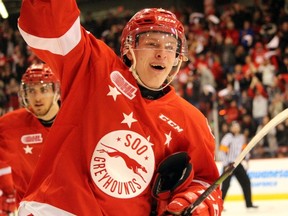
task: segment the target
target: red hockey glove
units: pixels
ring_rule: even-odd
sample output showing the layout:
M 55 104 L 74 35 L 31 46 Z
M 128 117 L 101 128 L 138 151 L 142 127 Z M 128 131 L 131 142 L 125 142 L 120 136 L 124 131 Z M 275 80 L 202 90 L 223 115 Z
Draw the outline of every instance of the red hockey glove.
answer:
M 195 202 L 199 195 L 203 193 L 206 188 L 204 186 L 198 185 L 196 186 L 192 186 L 188 188 L 189 189 L 184 192 L 182 192 L 174 196 L 172 200 L 168 205 L 167 208 L 167 212 L 171 213 L 171 215 L 179 215 L 191 204 Z M 213 191 L 194 211 L 191 215 L 194 216 L 220 216 L 223 209 L 223 201 L 221 197 L 221 192 L 219 188 L 218 189 Z
M 163 200 L 167 200 L 172 197 L 176 190 L 179 191 L 183 188 L 186 188 L 191 182 L 193 178 L 192 165 L 190 162 L 190 158 L 186 152 L 179 152 L 169 156 L 162 161 L 159 165 L 157 171 L 156 169 L 156 174 L 154 182 L 152 189 L 152 195 L 157 199 Z
M 8 215 L 8 214 L 13 212 L 16 211 L 16 200 L 14 192 L 13 194 L 5 195 L 5 193 L 2 197 L 2 211 Z

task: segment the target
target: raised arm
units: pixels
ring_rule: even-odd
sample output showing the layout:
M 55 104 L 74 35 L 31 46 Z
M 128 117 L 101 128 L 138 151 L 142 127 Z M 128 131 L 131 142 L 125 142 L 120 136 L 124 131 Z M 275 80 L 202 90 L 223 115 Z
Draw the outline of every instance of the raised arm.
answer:
M 65 98 L 75 83 L 74 80 L 82 80 L 88 71 L 87 68 L 87 64 L 94 64 L 89 66 L 89 68 L 95 67 L 97 63 L 98 55 L 106 49 L 102 47 L 98 49 L 98 41 L 80 25 L 80 12 L 75 0 L 67 0 L 63 1 L 55 0 L 23 0 L 20 12 L 20 15 L 18 25 L 20 32 L 26 42 L 40 59 L 49 65 L 59 78 L 61 82 L 61 91 L 62 99 Z M 93 60 L 91 58 L 91 46 L 94 46 Z M 100 53 L 97 54 L 95 50 Z
M 70 59 L 68 58 L 64 59 L 75 47 L 79 45 L 81 38 L 81 30 L 79 14 L 80 14 L 79 10 L 76 4 L 75 0 L 67 0 L 63 1 L 53 0 L 23 0 L 18 23 L 18 27 L 22 36 L 26 42 L 32 49 L 40 59 L 49 64 L 55 71 L 60 73 L 64 64 Z M 74 56 L 74 61 L 77 61 L 77 56 Z M 79 59 L 81 53 L 79 53 Z

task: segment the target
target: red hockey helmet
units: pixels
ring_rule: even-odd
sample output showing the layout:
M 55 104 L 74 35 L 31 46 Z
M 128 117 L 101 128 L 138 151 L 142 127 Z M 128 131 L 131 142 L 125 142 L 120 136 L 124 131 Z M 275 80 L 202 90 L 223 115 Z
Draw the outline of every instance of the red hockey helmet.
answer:
M 181 22 L 177 19 L 176 15 L 169 11 L 159 8 L 147 8 L 149 9 L 144 9 L 136 13 L 129 21 L 124 28 L 122 32 L 121 39 L 121 56 L 124 62 L 129 66 L 130 62 L 127 62 L 126 53 L 127 55 L 129 44 L 133 48 L 135 48 L 137 41 L 136 37 L 140 34 L 147 32 L 160 32 L 172 34 L 178 41 L 178 49 L 177 51 L 185 62 L 188 60 L 187 55 L 187 45 L 183 26 Z
M 35 83 L 50 83 L 59 84 L 59 80 L 58 79 L 52 71 L 50 67 L 46 64 L 42 63 L 38 64 L 32 64 L 26 71 L 23 75 L 21 80 L 21 84 L 23 85 Z

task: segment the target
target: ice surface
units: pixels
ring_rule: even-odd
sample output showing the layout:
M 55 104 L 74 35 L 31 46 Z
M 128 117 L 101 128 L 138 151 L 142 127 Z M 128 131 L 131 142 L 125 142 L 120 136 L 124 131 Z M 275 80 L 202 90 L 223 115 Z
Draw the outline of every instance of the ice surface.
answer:
M 225 201 L 224 204 L 224 211 L 223 211 L 221 216 L 247 216 L 245 215 L 252 216 L 288 216 L 288 200 L 255 200 L 252 204 L 259 206 L 257 209 L 249 209 L 249 210 L 246 208 L 244 200 L 240 201 Z

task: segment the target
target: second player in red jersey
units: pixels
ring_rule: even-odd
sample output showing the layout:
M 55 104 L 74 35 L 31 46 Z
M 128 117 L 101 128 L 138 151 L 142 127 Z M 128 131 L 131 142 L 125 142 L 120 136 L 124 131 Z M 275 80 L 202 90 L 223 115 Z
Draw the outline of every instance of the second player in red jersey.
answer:
M 0 118 L 0 160 L 5 161 L 12 169 L 12 173 L 16 194 L 17 202 L 20 202 L 26 191 L 40 155 L 44 142 L 52 124 L 59 110 L 59 106 L 58 102 L 59 98 L 59 83 L 58 79 L 47 65 L 42 63 L 31 65 L 22 76 L 21 85 L 20 98 L 25 108 L 21 108 L 6 114 Z

